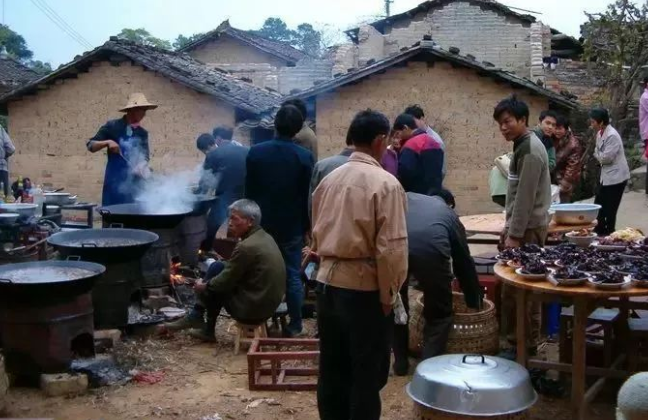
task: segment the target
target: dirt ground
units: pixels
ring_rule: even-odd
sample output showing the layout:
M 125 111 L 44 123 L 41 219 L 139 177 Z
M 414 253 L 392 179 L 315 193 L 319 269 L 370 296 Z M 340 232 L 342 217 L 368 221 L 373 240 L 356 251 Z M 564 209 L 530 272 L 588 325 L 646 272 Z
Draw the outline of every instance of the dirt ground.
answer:
M 124 347 L 116 351 L 118 355 L 138 358 L 141 370 L 160 370 L 164 372 L 164 379 L 155 385 L 132 383 L 122 386 L 105 387 L 91 390 L 85 395 L 73 397 L 47 398 L 39 389 L 12 388 L 8 395 L 6 416 L 20 418 L 52 418 L 58 420 L 129 420 L 134 419 L 193 420 L 245 419 L 254 420 L 318 420 L 315 392 L 249 392 L 247 384 L 247 366 L 245 354 L 234 356 L 232 337 L 226 332 L 228 323 L 224 322 L 218 325 L 218 344 L 201 344 L 181 333 L 172 337 L 129 339 Z M 413 420 L 412 404 L 404 389 L 410 378 L 391 377 L 383 393 L 383 420 Z M 542 398 L 532 411 L 531 420 L 549 419 L 556 420 L 571 420 L 568 398 L 552 399 Z M 617 383 L 602 394 L 592 408 L 588 420 L 614 420 L 614 395 L 618 387 Z M 259 403 L 262 398 L 270 400 Z

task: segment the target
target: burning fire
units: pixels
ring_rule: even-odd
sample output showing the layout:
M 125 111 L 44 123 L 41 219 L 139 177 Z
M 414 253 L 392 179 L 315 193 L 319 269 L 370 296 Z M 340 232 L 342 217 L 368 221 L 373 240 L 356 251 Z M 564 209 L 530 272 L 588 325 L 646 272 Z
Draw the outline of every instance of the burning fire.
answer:
M 174 285 L 180 285 L 185 283 L 185 279 L 184 278 L 179 272 L 181 266 L 181 262 L 172 262 L 171 266 L 170 275 L 171 284 Z

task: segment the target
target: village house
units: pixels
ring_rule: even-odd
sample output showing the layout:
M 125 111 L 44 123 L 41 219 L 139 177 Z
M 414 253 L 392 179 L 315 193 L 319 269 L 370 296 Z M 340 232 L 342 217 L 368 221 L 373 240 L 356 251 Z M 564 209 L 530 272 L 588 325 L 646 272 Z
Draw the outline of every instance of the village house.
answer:
M 353 43 L 337 47 L 333 73 L 346 72 L 348 68 L 362 67 L 370 60 L 380 60 L 398 53 L 404 47 L 408 47 L 425 36 L 430 36 L 441 47 L 447 49 L 451 46 L 460 48 L 464 53 L 474 55 L 477 60 L 490 62 L 504 70 L 510 71 L 521 77 L 540 83 L 557 92 L 569 91 L 590 101 L 596 89 L 595 82 L 587 73 L 585 65 L 578 60 L 584 49 L 579 41 L 554 29 L 528 14 L 518 12 L 493 0 L 429 0 L 405 12 L 345 31 Z
M 5 53 L 0 53 L 0 95 L 4 94 L 34 80 L 38 79 L 40 76 L 37 72 L 31 69 L 14 59 L 10 57 Z
M 181 51 L 206 64 L 226 70 L 233 74 L 259 86 L 273 89 L 285 94 L 297 89 L 305 89 L 311 87 L 315 81 L 331 78 L 333 65 L 330 60 L 316 57 L 312 57 L 288 44 L 267 39 L 249 31 L 245 31 L 232 27 L 227 19 L 216 28 L 195 41 L 183 47 Z
M 247 143 L 256 136 L 255 130 L 264 114 L 278 105 L 281 99 L 280 95 L 234 77 L 221 70 L 210 68 L 186 55 L 146 46 L 111 37 L 108 42 L 65 65 L 47 76 L 0 97 L 0 110 L 9 117 L 9 130 L 17 150 L 10 163 L 12 176 L 24 175 L 39 183 L 59 187 L 65 187 L 67 191 L 80 194 L 83 200 L 100 201 L 106 157 L 103 153 L 90 154 L 86 148 L 86 143 L 107 120 L 121 117 L 118 111 L 132 92 L 143 92 L 150 101 L 159 104 L 159 108 L 148 113 L 143 125 L 149 132 L 149 139 L 152 155 L 152 168 L 157 171 L 193 169 L 202 160 L 195 146 L 197 136 L 221 124 L 248 128 L 237 132 L 237 139 Z
M 355 113 L 362 109 L 371 108 L 385 113 L 392 120 L 410 104 L 421 104 L 429 120 L 445 141 L 448 173 L 444 184 L 456 194 L 460 211 L 473 214 L 497 210 L 491 202 L 487 179 L 495 158 L 511 150 L 511 145 L 506 143 L 492 117 L 494 107 L 498 101 L 515 92 L 529 104 L 531 112 L 530 124 L 534 124 L 543 109 L 553 108 L 566 112 L 579 106 L 576 102 L 486 62 L 481 62 L 471 55 L 462 56 L 458 48 L 443 49 L 430 40 L 424 40 L 409 48 L 405 48 L 396 55 L 377 61 L 370 60 L 365 67 L 350 71 L 295 96 L 309 101 L 316 111 L 316 121 L 320 156 L 329 156 L 339 152 L 344 146 L 347 128 Z

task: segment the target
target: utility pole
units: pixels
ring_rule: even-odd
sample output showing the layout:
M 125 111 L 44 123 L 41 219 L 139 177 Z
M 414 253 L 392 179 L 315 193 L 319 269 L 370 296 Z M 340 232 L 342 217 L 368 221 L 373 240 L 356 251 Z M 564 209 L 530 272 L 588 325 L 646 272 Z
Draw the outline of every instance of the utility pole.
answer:
M 389 17 L 390 15 L 391 10 L 390 9 L 391 4 L 395 1 L 393 0 L 384 0 L 385 8 L 385 13 L 386 17 Z

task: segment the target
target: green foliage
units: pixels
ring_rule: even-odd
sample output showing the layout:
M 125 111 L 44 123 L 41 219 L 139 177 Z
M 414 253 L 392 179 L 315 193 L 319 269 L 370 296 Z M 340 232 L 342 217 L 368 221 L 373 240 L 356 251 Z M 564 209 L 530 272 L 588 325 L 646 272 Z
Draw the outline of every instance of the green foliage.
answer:
M 271 40 L 287 43 L 292 45 L 297 39 L 297 32 L 289 29 L 286 23 L 280 18 L 271 17 L 266 19 L 262 27 L 258 30 L 250 32 Z
M 50 63 L 39 61 L 41 60 L 32 60 L 26 65 L 29 67 L 33 70 L 42 75 L 46 75 L 52 72 L 52 68 L 50 64 Z
M 628 162 L 629 167 L 631 171 L 640 167 L 645 164 L 643 161 L 644 152 L 643 148 L 638 148 L 633 145 L 631 146 L 626 146 L 625 149 L 626 158 Z
M 172 49 L 171 43 L 167 40 L 162 39 L 152 36 L 147 30 L 143 28 L 133 29 L 128 28 L 124 28 L 117 36 L 122 39 L 140 43 L 141 44 L 160 48 L 170 50 Z
M 324 30 L 320 29 L 315 29 L 313 25 L 308 23 L 303 23 L 297 26 L 296 30 L 290 29 L 286 23 L 280 18 L 272 17 L 266 19 L 262 27 L 258 30 L 254 30 L 250 32 L 268 39 L 289 44 L 311 56 L 316 57 L 321 56 L 327 46 L 327 36 Z
M 584 26 L 585 41 L 584 46 L 584 58 L 593 62 L 603 79 L 604 84 L 607 88 L 604 105 L 609 107 L 613 121 L 625 120 L 629 113 L 629 106 L 636 94 L 637 83 L 642 76 L 643 68 L 648 62 L 648 2 L 643 2 L 640 6 L 629 0 L 615 0 L 602 14 L 588 14 L 588 21 Z
M 205 35 L 204 33 L 198 33 L 192 35 L 188 37 L 181 34 L 177 36 L 176 40 L 173 43 L 173 49 L 177 51 L 181 49 L 187 45 L 190 44 L 199 39 Z
M 33 52 L 28 48 L 25 40 L 22 36 L 15 32 L 6 25 L 0 23 L 0 45 L 4 47 L 7 53 L 11 56 L 21 61 L 25 60 L 30 60 L 33 56 Z

